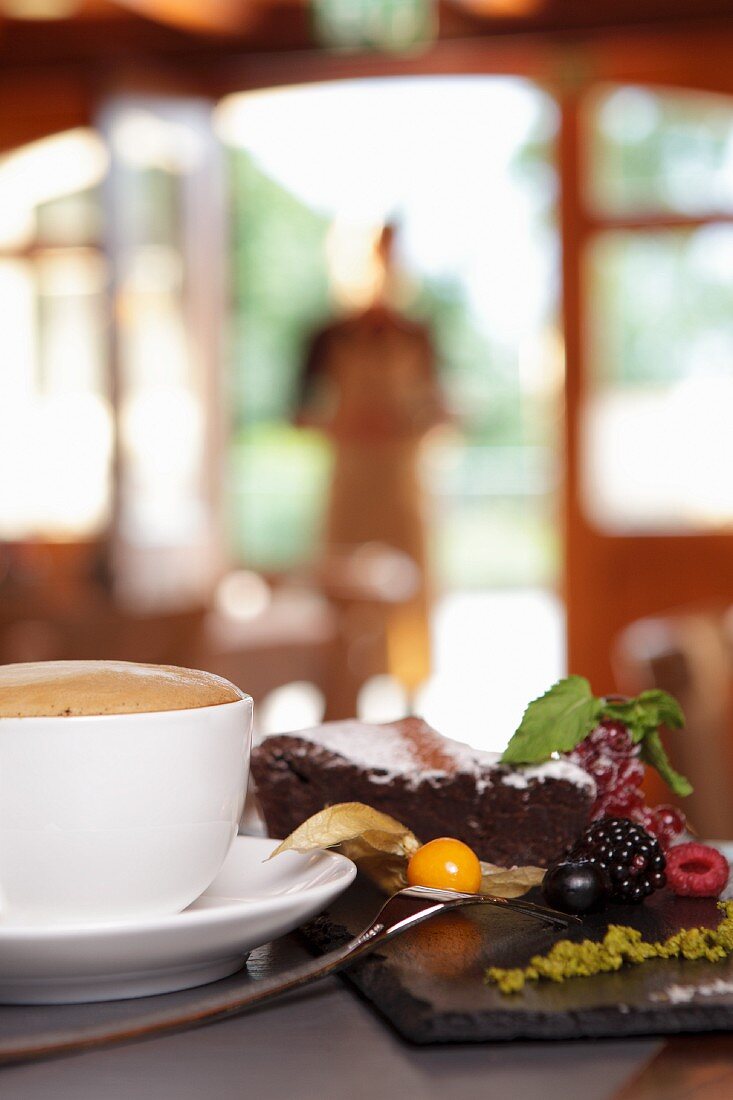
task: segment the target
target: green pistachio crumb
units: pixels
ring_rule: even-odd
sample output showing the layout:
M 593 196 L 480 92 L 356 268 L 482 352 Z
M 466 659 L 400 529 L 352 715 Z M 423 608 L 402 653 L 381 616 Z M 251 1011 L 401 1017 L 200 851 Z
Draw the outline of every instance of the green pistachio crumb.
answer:
M 638 965 L 651 958 L 664 958 L 704 959 L 713 962 L 719 961 L 733 954 L 733 900 L 717 903 L 724 916 L 716 929 L 693 928 L 680 931 L 662 942 L 646 942 L 639 931 L 628 926 L 610 925 L 603 939 L 598 942 L 587 940 L 577 943 L 567 940 L 558 941 L 545 956 L 533 956 L 527 967 L 506 969 L 493 967 L 486 971 L 485 980 L 489 984 L 495 984 L 503 994 L 519 993 L 528 981 L 545 980 L 559 982 L 576 977 L 584 977 L 615 971 L 627 964 Z

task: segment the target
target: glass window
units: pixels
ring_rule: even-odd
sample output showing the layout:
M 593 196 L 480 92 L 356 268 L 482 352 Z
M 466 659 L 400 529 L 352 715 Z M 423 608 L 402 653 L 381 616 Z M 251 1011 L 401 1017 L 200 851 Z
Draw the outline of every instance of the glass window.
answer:
M 585 509 L 596 525 L 611 531 L 677 533 L 720 528 L 733 522 L 733 493 L 729 473 L 733 465 L 733 445 L 728 414 L 733 398 L 733 225 L 714 220 L 725 207 L 733 208 L 733 102 L 722 97 L 628 88 L 605 92 L 593 100 L 589 116 L 592 155 L 591 178 L 596 201 L 607 213 L 628 215 L 635 223 L 627 229 L 605 229 L 593 234 L 584 259 L 589 323 L 587 329 L 588 394 L 583 425 Z M 673 224 L 661 227 L 654 219 L 677 210 Z
M 117 327 L 117 408 L 119 420 L 118 500 L 115 545 L 117 595 L 124 601 L 150 610 L 201 602 L 208 593 L 218 547 L 219 522 L 213 501 L 218 492 L 219 465 L 214 427 L 219 415 L 218 379 L 213 370 L 220 317 L 218 162 L 210 131 L 210 109 L 204 101 L 181 99 L 139 99 L 122 97 L 108 103 L 105 121 L 111 152 L 111 183 L 107 217 L 115 284 Z
M 101 139 L 91 130 L 76 130 L 39 141 L 0 158 L 0 313 L 3 318 L 3 363 L 0 372 L 0 466 L 6 473 L 0 480 L 0 538 L 85 539 L 100 533 L 109 518 L 113 425 L 108 390 L 105 324 L 106 266 L 98 246 L 99 184 L 106 170 L 107 158 Z
M 623 86 L 601 89 L 592 96 L 588 105 L 589 137 L 588 191 L 591 205 L 608 214 L 633 214 L 675 212 L 683 215 L 733 211 L 733 114 L 728 97 L 696 92 Z
M 590 353 L 594 391 L 587 424 L 587 499 L 596 521 L 608 527 L 671 530 L 714 525 L 733 520 L 733 435 L 730 430 L 730 410 L 733 406 L 733 226 L 711 225 L 696 230 L 659 233 L 607 233 L 598 238 L 590 252 L 588 277 L 594 307 Z

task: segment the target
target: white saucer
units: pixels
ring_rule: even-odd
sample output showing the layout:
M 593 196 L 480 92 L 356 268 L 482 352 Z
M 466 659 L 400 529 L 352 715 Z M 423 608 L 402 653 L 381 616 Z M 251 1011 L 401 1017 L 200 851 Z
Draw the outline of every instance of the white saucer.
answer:
M 43 926 L 0 925 L 0 1004 L 57 1004 L 123 999 L 169 992 L 201 985 L 226 977 L 242 967 L 249 951 L 290 931 L 321 911 L 352 882 L 357 870 L 352 862 L 339 854 L 323 851 L 305 854 L 286 852 L 270 862 L 263 862 L 278 842 L 269 839 L 237 836 L 219 875 L 199 899 L 179 915 L 132 923 Z

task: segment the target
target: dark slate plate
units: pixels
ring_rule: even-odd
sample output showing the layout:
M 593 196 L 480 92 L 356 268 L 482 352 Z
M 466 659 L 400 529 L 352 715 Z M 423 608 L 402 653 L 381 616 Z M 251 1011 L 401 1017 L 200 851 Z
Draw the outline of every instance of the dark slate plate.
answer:
M 638 927 L 645 939 L 663 939 L 684 927 L 715 927 L 722 916 L 712 899 L 680 899 L 664 890 L 639 907 L 615 907 L 584 921 L 583 927 L 565 934 L 548 931 L 531 919 L 487 906 L 444 915 L 415 928 L 353 966 L 347 973 L 348 979 L 403 1037 L 417 1043 L 500 1041 L 519 1039 L 568 1039 L 733 1030 L 733 957 L 719 963 L 655 960 L 614 973 L 564 982 L 528 984 L 520 995 L 506 996 L 482 981 L 486 966 L 525 966 L 533 954 L 546 952 L 557 938 L 601 938 L 610 922 Z M 321 952 L 361 930 L 382 900 L 372 886 L 361 881 L 304 931 L 309 942 Z M 721 992 L 699 989 L 721 980 L 728 986 Z

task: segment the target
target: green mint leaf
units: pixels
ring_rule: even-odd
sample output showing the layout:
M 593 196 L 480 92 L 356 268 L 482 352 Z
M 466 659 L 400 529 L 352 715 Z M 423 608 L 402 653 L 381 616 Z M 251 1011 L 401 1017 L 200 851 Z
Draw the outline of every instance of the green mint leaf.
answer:
M 603 707 L 603 701 L 593 697 L 588 679 L 574 675 L 559 681 L 542 696 L 528 704 L 519 726 L 501 758 L 501 763 L 520 764 L 541 763 L 549 758 L 553 752 L 570 752 L 583 740 L 594 727 Z
M 627 727 L 633 743 L 637 744 L 641 742 L 647 734 L 656 730 L 660 723 L 655 708 L 641 704 L 638 697 L 622 703 L 604 703 L 603 708 L 603 716 L 622 721 Z
M 671 729 L 682 728 L 685 724 L 684 714 L 677 700 L 663 690 L 656 689 L 643 692 L 638 697 L 638 702 L 645 706 L 655 708 L 659 725 L 665 725 Z
M 591 732 L 602 716 L 622 721 L 627 727 L 633 742 L 641 746 L 641 759 L 656 769 L 674 793 L 684 796 L 693 792 L 688 780 L 674 770 L 666 754 L 659 735 L 659 727 L 680 728 L 684 725 L 684 716 L 676 700 L 666 692 L 657 689 L 645 691 L 635 698 L 619 702 L 594 698 L 588 680 L 579 676 L 570 676 L 557 683 L 542 696 L 529 704 L 518 728 L 501 758 L 503 764 L 537 764 L 549 759 L 552 753 L 569 753 Z
M 663 725 L 673 729 L 684 727 L 684 716 L 678 702 L 667 693 L 658 689 L 644 691 L 635 698 L 621 703 L 606 701 L 603 706 L 603 716 L 620 719 L 627 725 L 632 741 L 641 745 L 641 758 L 656 769 L 674 793 L 685 796 L 691 793 L 692 787 L 688 780 L 673 769 L 664 750 L 658 730 Z
M 675 794 L 683 797 L 692 793 L 693 788 L 687 779 L 672 768 L 658 733 L 655 731 L 647 734 L 641 745 L 641 758 L 647 763 L 654 767 Z
M 637 697 L 624 702 L 616 702 L 604 701 L 602 711 L 604 716 L 621 720 L 627 725 L 633 742 L 637 744 L 641 742 L 651 733 L 656 731 L 661 724 L 673 728 L 681 728 L 684 724 L 684 717 L 678 703 L 668 693 L 657 689 L 643 692 Z

